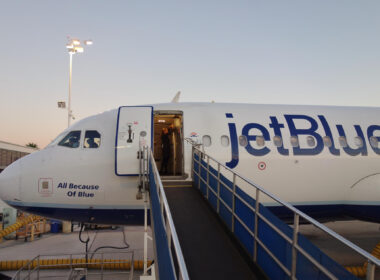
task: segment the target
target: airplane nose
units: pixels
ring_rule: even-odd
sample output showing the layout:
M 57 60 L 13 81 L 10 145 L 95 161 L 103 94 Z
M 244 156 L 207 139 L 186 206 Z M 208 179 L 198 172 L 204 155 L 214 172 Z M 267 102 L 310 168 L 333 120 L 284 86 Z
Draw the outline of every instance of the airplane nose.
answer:
M 20 160 L 17 160 L 17 161 L 13 163 L 3 170 L 4 171 L 0 173 L 0 198 L 5 201 L 10 201 L 19 200 L 20 196 L 20 189 L 21 179 L 20 181 L 21 175 L 21 167 Z

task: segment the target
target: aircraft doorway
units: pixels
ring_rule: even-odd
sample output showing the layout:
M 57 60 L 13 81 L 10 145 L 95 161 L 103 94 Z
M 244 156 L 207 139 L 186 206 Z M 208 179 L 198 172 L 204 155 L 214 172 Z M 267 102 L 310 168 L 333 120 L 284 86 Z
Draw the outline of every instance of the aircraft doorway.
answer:
M 161 176 L 180 176 L 182 179 L 183 173 L 183 166 L 184 162 L 183 153 L 183 117 L 182 112 L 174 111 L 156 111 L 154 114 L 154 157 L 156 161 L 157 167 L 160 172 Z

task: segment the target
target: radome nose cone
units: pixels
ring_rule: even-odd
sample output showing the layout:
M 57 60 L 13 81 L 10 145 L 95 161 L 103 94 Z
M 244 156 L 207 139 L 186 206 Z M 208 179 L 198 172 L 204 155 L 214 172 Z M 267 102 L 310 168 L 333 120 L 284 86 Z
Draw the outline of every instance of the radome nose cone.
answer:
M 20 193 L 19 194 L 20 186 L 20 176 L 21 168 L 20 161 L 18 160 L 3 170 L 4 171 L 0 173 L 0 198 L 5 201 L 15 200 L 19 199 Z

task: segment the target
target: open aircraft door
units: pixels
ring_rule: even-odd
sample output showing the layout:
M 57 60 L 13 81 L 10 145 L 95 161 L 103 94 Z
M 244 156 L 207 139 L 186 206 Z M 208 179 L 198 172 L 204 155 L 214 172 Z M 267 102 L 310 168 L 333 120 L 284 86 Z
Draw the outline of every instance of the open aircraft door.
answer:
M 119 176 L 135 176 L 139 174 L 139 150 L 140 146 L 145 146 L 152 147 L 152 129 L 153 107 L 149 106 L 124 106 L 119 108 L 118 113 L 116 137 L 115 152 L 115 173 Z

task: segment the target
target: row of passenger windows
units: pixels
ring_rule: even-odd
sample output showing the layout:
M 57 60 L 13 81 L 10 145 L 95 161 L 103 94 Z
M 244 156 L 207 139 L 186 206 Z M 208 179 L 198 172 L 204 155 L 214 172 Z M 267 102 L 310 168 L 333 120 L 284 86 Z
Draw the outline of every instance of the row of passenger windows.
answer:
M 80 146 L 81 132 L 82 131 L 71 131 L 57 144 L 60 146 L 71 148 L 77 148 Z M 85 136 L 83 144 L 83 148 L 99 148 L 101 141 L 101 136 L 99 132 L 94 130 L 89 130 L 85 131 Z
M 205 147 L 208 147 L 212 145 L 212 141 L 211 136 L 205 134 L 202 138 L 202 142 Z M 278 147 L 283 146 L 283 138 L 277 135 L 273 137 L 274 146 Z M 220 140 L 223 147 L 228 147 L 230 143 L 230 138 L 226 135 L 222 135 Z M 313 136 L 307 136 L 306 140 L 308 147 L 316 147 L 316 141 Z M 248 141 L 246 135 L 240 135 L 239 138 L 239 145 L 244 147 L 248 145 Z M 379 142 L 377 137 L 371 135 L 370 140 L 371 146 L 375 148 L 379 148 Z M 290 136 L 290 142 L 292 147 L 299 147 L 299 140 L 297 136 Z M 349 146 L 347 140 L 345 136 L 341 136 L 338 138 L 340 146 L 344 148 Z M 256 145 L 259 147 L 263 147 L 265 144 L 265 140 L 263 136 L 256 136 Z M 323 136 L 323 141 L 324 145 L 330 148 L 332 145 L 332 139 L 328 136 Z M 354 140 L 355 145 L 359 148 L 363 147 L 364 141 L 362 138 L 357 136 Z

